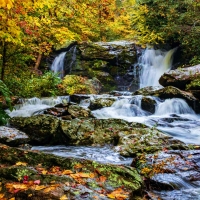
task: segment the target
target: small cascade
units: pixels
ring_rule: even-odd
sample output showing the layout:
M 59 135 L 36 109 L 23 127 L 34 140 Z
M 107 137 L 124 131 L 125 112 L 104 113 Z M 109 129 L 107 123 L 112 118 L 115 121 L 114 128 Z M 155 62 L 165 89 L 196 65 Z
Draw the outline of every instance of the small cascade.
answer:
M 187 104 L 185 100 L 177 98 L 172 98 L 174 99 L 168 99 L 158 105 L 156 110 L 155 115 L 158 115 L 173 114 L 171 113 L 176 114 L 195 114 L 195 113 L 192 108 L 190 108 L 188 104 Z
M 66 52 L 63 52 L 59 54 L 54 60 L 51 66 L 51 70 L 55 73 L 58 73 L 59 77 L 62 78 L 64 77 L 64 63 Z
M 125 98 L 123 99 L 121 99 L 113 103 L 114 104 L 110 107 L 105 108 L 98 110 L 93 111 L 94 116 L 95 116 L 98 118 L 118 118 L 128 120 L 133 117 L 140 116 L 146 116 L 147 114 L 147 112 L 142 110 L 140 107 L 135 104 L 131 104 L 131 102 L 135 101 L 133 99 Z
M 140 88 L 142 88 L 148 86 L 158 86 L 159 84 L 159 82 L 158 81 L 162 74 L 171 68 L 172 64 L 172 60 L 173 54 L 176 50 L 176 48 L 167 52 L 159 50 L 150 49 L 146 49 L 143 54 L 139 57 L 138 64 L 140 68 L 140 75 L 139 73 L 140 79 Z
M 55 73 L 58 73 L 60 78 L 63 78 L 66 74 L 70 74 L 72 70 L 73 65 L 74 65 L 76 60 L 76 56 L 77 46 L 75 45 L 76 46 L 71 47 L 68 51 L 60 53 L 54 60 L 51 66 L 51 70 Z
M 41 110 L 55 106 L 57 104 L 65 102 L 69 102 L 69 96 L 61 96 L 63 97 L 51 98 L 46 98 L 40 99 L 35 97 L 30 99 L 26 99 L 21 102 L 23 103 L 15 106 L 13 111 L 6 110 L 6 111 L 10 117 L 28 117 L 34 115 L 34 113 L 35 113 Z

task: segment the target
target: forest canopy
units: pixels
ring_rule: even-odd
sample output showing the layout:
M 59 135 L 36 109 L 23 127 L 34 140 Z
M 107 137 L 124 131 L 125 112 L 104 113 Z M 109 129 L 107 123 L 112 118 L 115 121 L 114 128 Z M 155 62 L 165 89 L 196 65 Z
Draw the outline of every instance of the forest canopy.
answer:
M 24 77 L 31 77 L 33 71 L 37 71 L 43 56 L 47 56 L 53 50 L 65 46 L 71 41 L 102 41 L 125 40 L 132 40 L 136 43 L 143 46 L 147 45 L 168 44 L 172 47 L 178 46 L 182 49 L 185 59 L 192 64 L 197 64 L 200 60 L 200 47 L 199 43 L 200 23 L 200 0 L 182 0 L 175 1 L 155 0 L 63 0 L 0 0 L 0 60 L 1 74 L 0 78 L 5 81 L 9 88 L 12 87 L 13 83 L 19 86 L 19 81 L 23 82 Z

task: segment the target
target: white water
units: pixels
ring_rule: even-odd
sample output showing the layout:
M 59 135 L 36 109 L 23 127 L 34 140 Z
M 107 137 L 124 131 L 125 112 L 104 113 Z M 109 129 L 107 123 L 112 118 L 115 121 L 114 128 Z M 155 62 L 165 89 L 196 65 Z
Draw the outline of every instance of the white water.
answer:
M 51 66 L 51 70 L 55 73 L 58 73 L 60 78 L 63 78 L 64 76 L 64 63 L 66 52 L 63 52 L 57 56 L 54 60 Z
M 13 111 L 7 110 L 6 111 L 9 115 L 11 117 L 27 117 L 31 116 L 38 111 L 55 106 L 56 104 L 63 103 L 63 101 L 69 102 L 69 98 L 68 96 L 64 96 L 62 97 L 48 98 L 44 98 L 40 99 L 35 97 L 30 99 L 26 99 L 20 104 L 15 106 Z
M 158 81 L 162 74 L 167 71 L 171 69 L 172 65 L 172 56 L 176 49 L 173 49 L 167 52 L 165 51 L 150 49 L 146 49 L 142 55 L 139 59 L 138 64 L 140 67 L 141 68 L 140 73 L 140 88 L 142 88 L 148 86 L 156 86 L 160 85 Z

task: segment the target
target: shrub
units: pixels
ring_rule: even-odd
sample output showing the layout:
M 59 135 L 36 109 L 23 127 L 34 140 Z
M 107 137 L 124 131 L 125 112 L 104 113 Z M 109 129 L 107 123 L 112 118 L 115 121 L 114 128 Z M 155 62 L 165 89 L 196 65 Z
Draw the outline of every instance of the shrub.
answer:
M 94 87 L 91 81 L 89 80 L 85 77 L 74 75 L 66 75 L 64 78 L 60 87 L 64 92 L 65 93 L 71 95 L 76 93 L 77 94 L 96 94 L 97 92 Z

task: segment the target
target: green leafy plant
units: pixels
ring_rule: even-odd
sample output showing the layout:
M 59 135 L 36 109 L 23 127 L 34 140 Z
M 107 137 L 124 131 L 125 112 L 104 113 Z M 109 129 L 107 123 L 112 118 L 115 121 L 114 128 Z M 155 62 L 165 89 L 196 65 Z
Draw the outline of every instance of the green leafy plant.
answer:
M 66 93 L 71 95 L 76 93 L 79 94 L 89 94 L 93 93 L 94 94 L 96 93 L 95 89 L 90 81 L 85 77 L 74 75 L 66 75 L 63 80 L 62 83 L 61 87 L 64 91 Z
M 2 125 L 6 124 L 8 119 L 9 119 L 9 115 L 5 112 L 3 108 L 3 104 L 6 104 L 7 108 L 8 106 L 11 111 L 13 108 L 11 102 L 12 102 L 11 98 L 11 94 L 12 94 L 8 88 L 3 82 L 3 81 L 0 80 L 0 93 L 1 97 L 0 106 L 0 125 Z

